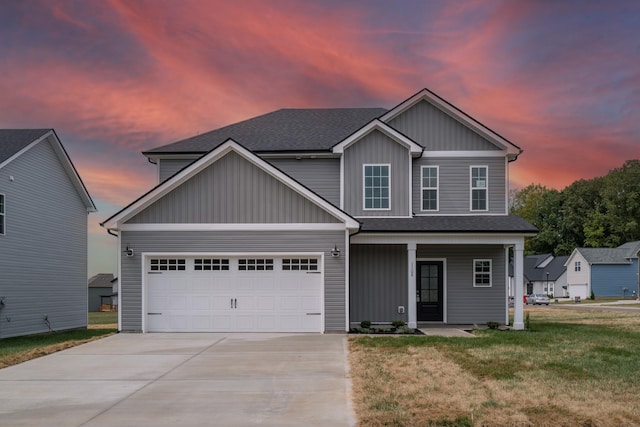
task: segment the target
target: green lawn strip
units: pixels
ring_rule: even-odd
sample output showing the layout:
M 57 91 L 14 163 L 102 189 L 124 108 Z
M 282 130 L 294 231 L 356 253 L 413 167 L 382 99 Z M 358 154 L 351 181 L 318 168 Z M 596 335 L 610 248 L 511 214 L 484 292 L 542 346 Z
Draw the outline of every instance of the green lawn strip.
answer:
M 118 313 L 116 312 L 88 312 L 88 325 L 112 324 L 117 323 Z

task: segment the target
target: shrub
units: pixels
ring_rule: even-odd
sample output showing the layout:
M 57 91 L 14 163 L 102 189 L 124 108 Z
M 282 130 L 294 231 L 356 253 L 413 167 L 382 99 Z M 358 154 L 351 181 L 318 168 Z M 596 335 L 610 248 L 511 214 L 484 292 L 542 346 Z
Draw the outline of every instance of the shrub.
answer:
M 530 326 L 530 313 L 528 312 L 526 312 L 524 323 L 525 330 L 529 331 L 531 329 Z
M 394 328 L 398 329 L 404 326 L 405 326 L 405 322 L 401 320 L 393 320 L 391 324 L 393 327 Z
M 371 326 L 371 321 L 367 320 L 364 320 L 360 322 L 360 327 L 364 329 L 369 329 Z
M 592 289 L 590 296 L 590 299 L 593 300 L 595 300 L 596 299 L 595 294 Z
M 486 323 L 489 329 L 498 329 L 499 325 L 499 323 L 494 321 L 490 321 Z

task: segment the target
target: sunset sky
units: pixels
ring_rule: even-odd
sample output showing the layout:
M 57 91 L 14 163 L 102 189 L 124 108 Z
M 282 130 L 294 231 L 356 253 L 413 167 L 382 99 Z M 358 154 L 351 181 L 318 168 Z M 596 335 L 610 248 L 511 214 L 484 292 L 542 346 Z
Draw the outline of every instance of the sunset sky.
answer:
M 0 7 L 0 128 L 55 128 L 100 211 L 89 218 L 90 260 L 89 273 L 116 272 L 114 239 L 97 224 L 149 189 L 156 181 L 155 169 L 139 152 L 281 108 L 350 107 L 393 107 L 425 86 L 524 149 L 524 154 L 510 167 L 513 188 L 535 183 L 560 189 L 578 179 L 603 175 L 628 159 L 640 158 L 640 1 L 344 1 L 340 0 L 296 1 L 75 0 L 67 1 L 4 0 Z

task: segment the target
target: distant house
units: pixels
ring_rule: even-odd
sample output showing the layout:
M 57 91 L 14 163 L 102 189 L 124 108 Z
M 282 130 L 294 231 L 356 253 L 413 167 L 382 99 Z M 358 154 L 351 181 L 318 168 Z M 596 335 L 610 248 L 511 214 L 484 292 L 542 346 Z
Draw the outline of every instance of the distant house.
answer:
M 640 240 L 623 244 L 616 248 L 576 248 L 566 261 L 567 273 L 567 283 L 569 295 L 575 297 L 588 298 L 592 291 L 596 297 L 620 297 L 637 295 L 638 289 L 638 252 L 640 248 Z
M 551 254 L 538 255 L 526 256 L 524 259 L 524 268 L 525 294 L 544 294 L 553 295 L 556 297 L 563 297 L 567 295 L 567 270 L 565 264 L 569 256 L 563 256 L 555 257 Z
M 117 311 L 118 307 L 118 278 L 116 277 L 111 280 L 112 287 L 111 300 L 112 310 Z
M 112 304 L 112 292 L 114 276 L 113 274 L 100 273 L 90 278 L 88 282 L 88 311 L 93 312 L 100 311 L 100 305 L 105 304 L 111 306 Z
M 58 330 L 87 327 L 87 214 L 97 209 L 54 130 L 50 129 L 29 129 L 25 130 L 0 130 L 0 338 Z

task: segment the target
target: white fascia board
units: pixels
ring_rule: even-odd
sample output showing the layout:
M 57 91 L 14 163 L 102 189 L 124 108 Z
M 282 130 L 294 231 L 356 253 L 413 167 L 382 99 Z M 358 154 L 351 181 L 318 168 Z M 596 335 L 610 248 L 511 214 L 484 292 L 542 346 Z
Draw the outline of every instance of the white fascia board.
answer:
M 201 153 L 174 153 L 176 154 L 170 153 L 148 153 L 144 155 L 149 159 L 155 161 L 160 160 L 165 160 L 169 159 L 176 160 L 194 160 L 199 158 L 206 154 L 206 152 Z
M 120 226 L 119 231 L 343 231 L 347 228 L 344 223 L 219 223 L 215 224 L 211 223 L 154 223 L 150 224 L 124 224 Z
M 468 157 L 481 158 L 506 157 L 507 153 L 502 150 L 481 150 L 475 151 L 471 150 L 459 151 L 431 151 L 425 150 L 422 154 L 422 158 L 455 158 Z
M 524 242 L 524 235 L 520 234 L 494 233 L 496 234 L 482 233 L 431 233 L 427 235 L 422 235 L 406 233 L 367 233 L 365 234 L 358 234 L 351 237 L 351 244 L 421 244 L 425 245 L 440 244 L 455 244 L 459 245 L 474 244 L 516 245 Z
M 102 227 L 115 230 L 119 229 L 123 223 L 183 183 L 203 170 L 228 153 L 234 151 L 251 163 L 257 166 L 276 179 L 280 181 L 304 197 L 310 200 L 337 218 L 344 222 L 346 228 L 359 228 L 360 224 L 353 218 L 325 200 L 265 161 L 232 140 L 230 138 L 222 144 L 166 181 L 162 183 L 149 192 L 103 223 Z
M 387 122 L 398 116 L 422 100 L 426 101 L 482 136 L 507 151 L 508 155 L 515 157 L 522 153 L 522 149 L 516 146 L 512 143 L 480 123 L 443 100 L 427 89 L 423 89 L 382 116 L 381 115 L 380 120 Z
M 375 130 L 378 130 L 396 142 L 409 149 L 411 155 L 418 156 L 423 153 L 424 148 L 388 125 L 378 119 L 374 119 L 366 125 L 336 145 L 332 149 L 333 153 L 343 154 L 344 150 L 364 137 Z

